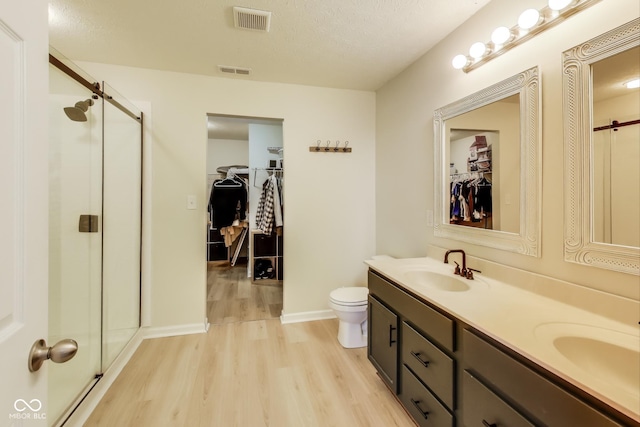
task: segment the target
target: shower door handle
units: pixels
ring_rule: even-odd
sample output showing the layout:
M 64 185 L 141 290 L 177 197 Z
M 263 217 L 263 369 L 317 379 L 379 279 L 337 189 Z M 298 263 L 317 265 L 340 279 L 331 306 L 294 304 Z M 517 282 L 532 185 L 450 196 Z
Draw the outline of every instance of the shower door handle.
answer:
M 99 231 L 99 219 L 98 215 L 81 214 L 79 218 L 78 229 L 79 232 L 91 233 L 95 233 Z
M 56 363 L 62 363 L 66 362 L 74 357 L 78 349 L 78 345 L 76 341 L 72 339 L 66 339 L 62 340 L 50 347 L 48 347 L 44 339 L 40 339 L 35 342 L 32 347 L 29 354 L 28 367 L 30 372 L 38 371 L 44 362 L 49 359 Z

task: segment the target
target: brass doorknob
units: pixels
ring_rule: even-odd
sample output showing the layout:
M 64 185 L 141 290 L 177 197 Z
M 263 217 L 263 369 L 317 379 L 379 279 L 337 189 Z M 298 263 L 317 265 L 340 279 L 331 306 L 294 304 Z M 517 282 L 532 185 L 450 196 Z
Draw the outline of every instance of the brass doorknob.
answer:
M 63 363 L 73 358 L 77 352 L 78 348 L 78 345 L 76 341 L 72 339 L 65 339 L 60 341 L 51 347 L 48 347 L 44 339 L 38 339 L 33 345 L 29 354 L 28 367 L 30 372 L 38 371 L 44 362 L 49 359 L 56 363 Z

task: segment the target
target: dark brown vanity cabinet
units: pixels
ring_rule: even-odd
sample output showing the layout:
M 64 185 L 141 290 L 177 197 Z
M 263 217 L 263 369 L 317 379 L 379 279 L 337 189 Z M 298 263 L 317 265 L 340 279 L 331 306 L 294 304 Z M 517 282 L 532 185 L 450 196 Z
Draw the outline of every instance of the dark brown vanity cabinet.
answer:
M 464 371 L 463 376 L 463 391 L 462 396 L 464 409 L 463 416 L 464 425 L 471 426 L 498 426 L 521 427 L 534 427 L 534 424 L 531 423 L 514 409 L 486 387 L 468 371 Z
M 545 426 L 556 427 L 581 426 L 588 427 L 640 426 L 632 420 L 593 397 L 569 385 L 561 379 L 468 325 L 370 270 L 368 278 L 369 288 L 369 358 L 408 412 L 419 426 L 512 427 Z
M 405 367 L 419 379 L 422 383 L 426 384 L 429 388 L 449 410 L 454 411 L 454 386 L 453 382 L 455 367 L 455 363 L 454 359 L 442 351 L 409 324 L 405 320 L 402 323 L 402 362 Z
M 398 348 L 398 319 L 397 315 L 386 307 L 373 296 L 370 295 L 368 306 L 368 358 L 376 368 L 383 379 L 393 391 L 397 393 L 398 375 L 397 370 Z
M 400 400 L 407 411 L 418 425 L 422 427 L 435 426 L 450 427 L 454 426 L 454 419 L 453 415 L 437 398 L 404 363 L 402 366 L 402 390 L 399 396 Z
M 455 395 L 454 390 L 455 369 L 454 348 L 454 332 L 455 324 L 453 320 L 409 294 L 375 273 L 369 272 L 370 307 L 369 324 L 369 358 L 377 369 L 381 377 L 385 379 L 417 424 L 421 426 L 454 426 Z M 394 360 L 381 369 L 381 361 L 377 354 L 382 352 L 377 348 L 383 346 L 389 350 L 390 356 L 385 361 Z M 375 312 L 382 313 L 387 312 L 393 314 L 393 319 L 383 323 L 382 319 L 391 319 Z M 392 383 L 387 379 L 391 374 L 400 376 Z M 400 327 L 396 335 L 391 333 L 392 328 Z
M 485 421 L 489 425 L 504 425 L 525 426 L 532 425 L 609 427 L 631 425 L 616 421 L 598 410 L 566 389 L 560 386 L 525 364 L 498 348 L 497 344 L 469 329 L 464 329 L 462 337 L 466 366 L 462 391 L 464 402 L 464 421 L 466 425 L 479 425 Z M 477 409 L 478 401 L 484 401 L 482 417 Z M 530 425 L 525 417 L 533 421 Z M 476 402 L 475 406 L 469 402 Z

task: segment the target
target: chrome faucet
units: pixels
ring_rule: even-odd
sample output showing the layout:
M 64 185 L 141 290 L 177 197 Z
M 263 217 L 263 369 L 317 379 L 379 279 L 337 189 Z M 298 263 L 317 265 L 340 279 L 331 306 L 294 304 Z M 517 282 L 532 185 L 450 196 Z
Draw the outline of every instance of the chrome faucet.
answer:
M 448 250 L 445 254 L 444 259 L 444 263 L 448 263 L 448 259 L 450 254 L 453 253 L 461 253 L 462 255 L 462 268 L 461 271 L 459 267 L 457 264 L 455 272 L 453 273 L 456 274 L 463 276 L 461 277 L 466 277 L 467 273 L 466 260 L 466 255 L 464 251 L 460 249 L 456 249 L 458 250 Z

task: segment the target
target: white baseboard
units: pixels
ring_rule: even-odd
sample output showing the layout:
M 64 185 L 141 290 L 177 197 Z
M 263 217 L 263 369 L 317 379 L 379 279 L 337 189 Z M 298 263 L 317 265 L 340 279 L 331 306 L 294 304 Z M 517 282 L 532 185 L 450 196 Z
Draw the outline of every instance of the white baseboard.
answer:
M 137 349 L 145 338 L 143 328 L 140 328 L 116 358 L 108 369 L 104 373 L 102 378 L 97 382 L 93 388 L 84 398 L 65 423 L 65 427 L 83 426 L 112 384 L 129 361 Z
M 319 320 L 331 319 L 336 317 L 334 312 L 330 309 L 326 310 L 314 311 L 295 313 L 289 314 L 282 314 L 280 318 L 282 324 L 296 323 L 301 322 L 305 322 Z
M 198 323 L 196 324 L 190 324 L 174 326 L 156 327 L 148 327 L 144 328 L 144 339 L 167 337 L 173 336 L 195 334 L 207 332 L 208 325 L 203 323 Z

